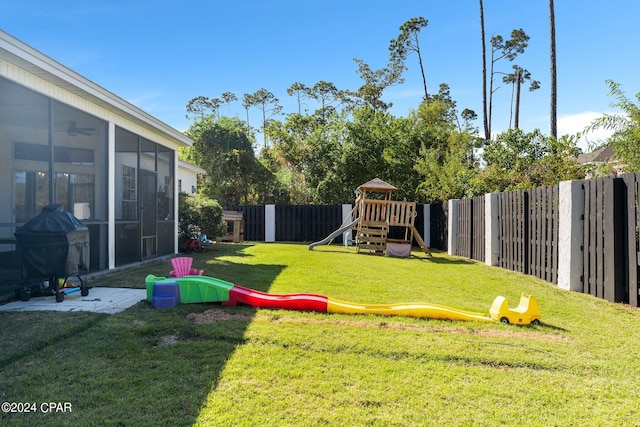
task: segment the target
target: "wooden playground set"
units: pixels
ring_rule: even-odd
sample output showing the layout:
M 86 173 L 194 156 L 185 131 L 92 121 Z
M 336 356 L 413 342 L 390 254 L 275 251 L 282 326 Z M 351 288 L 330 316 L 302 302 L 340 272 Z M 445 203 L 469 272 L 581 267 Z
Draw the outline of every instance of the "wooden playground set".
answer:
M 376 178 L 357 187 L 355 204 L 351 213 L 343 223 L 340 228 L 323 240 L 309 245 L 309 250 L 321 244 L 330 244 L 335 237 L 349 230 L 355 230 L 356 251 L 373 254 L 409 257 L 413 238 L 427 256 L 432 254 L 415 227 L 416 209 L 416 202 L 408 202 L 391 200 L 391 195 L 397 188 L 377 178 Z

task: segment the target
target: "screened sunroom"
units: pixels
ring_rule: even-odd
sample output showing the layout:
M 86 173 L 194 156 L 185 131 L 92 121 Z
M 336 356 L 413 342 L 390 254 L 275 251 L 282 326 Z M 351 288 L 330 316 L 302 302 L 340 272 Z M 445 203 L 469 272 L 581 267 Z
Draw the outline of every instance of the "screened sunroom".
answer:
M 20 259 L 14 236 L 16 228 L 38 214 L 45 205 L 58 204 L 83 222 L 90 230 L 90 271 L 109 269 L 177 252 L 177 232 L 178 148 L 193 143 L 185 135 L 4 32 L 0 31 L 0 202 L 0 283 L 19 278 Z

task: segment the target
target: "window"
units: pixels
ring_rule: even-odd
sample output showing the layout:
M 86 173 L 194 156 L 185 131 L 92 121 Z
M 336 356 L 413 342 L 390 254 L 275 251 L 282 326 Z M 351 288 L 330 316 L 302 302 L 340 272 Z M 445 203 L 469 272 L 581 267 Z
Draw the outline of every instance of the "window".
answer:
M 24 223 L 40 213 L 42 208 L 49 204 L 49 174 L 43 171 L 20 171 L 14 173 L 14 187 L 15 203 L 14 214 L 16 223 Z
M 81 220 L 91 219 L 95 204 L 95 180 L 93 174 L 55 173 L 56 199 L 57 203 L 62 204 L 65 211 L 70 212 L 77 218 Z
M 134 220 L 137 218 L 136 211 L 137 202 L 136 193 L 136 169 L 126 165 L 122 165 L 122 219 L 129 220 Z

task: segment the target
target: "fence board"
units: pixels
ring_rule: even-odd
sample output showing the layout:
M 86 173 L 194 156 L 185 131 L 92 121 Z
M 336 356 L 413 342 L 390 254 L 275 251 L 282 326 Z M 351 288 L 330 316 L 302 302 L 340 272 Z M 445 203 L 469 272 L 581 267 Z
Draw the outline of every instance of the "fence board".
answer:
M 604 298 L 604 238 L 603 213 L 605 209 L 604 198 L 604 178 L 596 178 L 584 182 L 585 196 L 585 217 L 584 240 L 583 247 L 585 252 L 584 259 L 584 279 L 585 286 L 583 292 L 599 298 Z
M 627 198 L 627 254 L 625 266 L 627 273 L 627 280 L 629 304 L 636 307 L 639 307 L 640 277 L 640 192 L 640 173 L 635 174 L 624 174 L 622 178 L 626 184 Z
M 225 210 L 238 211 L 242 212 L 244 216 L 244 240 L 251 241 L 265 241 L 265 210 L 264 206 L 246 205 L 243 206 L 235 205 L 223 207 Z
M 558 243 L 558 223 L 559 219 L 558 204 L 559 190 L 557 186 L 540 187 L 529 191 L 529 235 L 528 242 L 529 264 L 529 274 L 552 283 L 557 283 Z
M 520 272 L 525 274 L 529 274 L 528 258 L 528 249 L 527 245 L 529 225 L 528 193 L 524 191 L 514 191 L 500 194 L 498 198 L 499 207 L 500 237 L 500 266 L 507 269 Z
M 338 228 L 343 222 L 341 205 L 324 205 L 320 206 L 302 205 L 277 205 L 276 210 L 275 237 L 277 241 L 306 242 L 321 240 Z M 341 242 L 342 237 L 338 236 L 334 241 L 337 243 Z
M 448 248 L 448 203 L 442 203 L 438 204 L 430 204 L 430 223 L 431 221 L 430 235 L 431 247 L 437 249 L 446 251 Z
M 472 199 L 472 248 L 471 258 L 483 262 L 485 261 L 485 196 L 479 196 Z
M 606 257 L 604 277 L 605 281 L 604 298 L 612 302 L 629 302 L 629 290 L 626 282 L 627 244 L 626 234 L 627 230 L 626 220 L 628 207 L 627 202 L 627 193 L 625 181 L 617 176 L 605 180 L 605 203 L 606 209 L 604 223 L 605 249 Z
M 458 204 L 458 224 L 457 247 L 456 255 L 471 258 L 471 247 L 472 233 L 471 229 L 472 211 L 472 199 L 466 199 L 464 200 L 460 200 Z

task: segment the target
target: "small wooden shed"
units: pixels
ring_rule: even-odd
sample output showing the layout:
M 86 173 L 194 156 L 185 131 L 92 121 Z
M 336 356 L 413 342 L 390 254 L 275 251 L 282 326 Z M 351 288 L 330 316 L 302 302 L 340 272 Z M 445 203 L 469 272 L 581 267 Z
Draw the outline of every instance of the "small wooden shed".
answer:
M 244 241 L 243 231 L 244 233 L 244 217 L 242 212 L 236 211 L 223 211 L 223 220 L 226 224 L 227 229 L 227 233 L 220 238 L 219 237 L 219 241 L 227 242 L 231 242 L 238 243 Z

